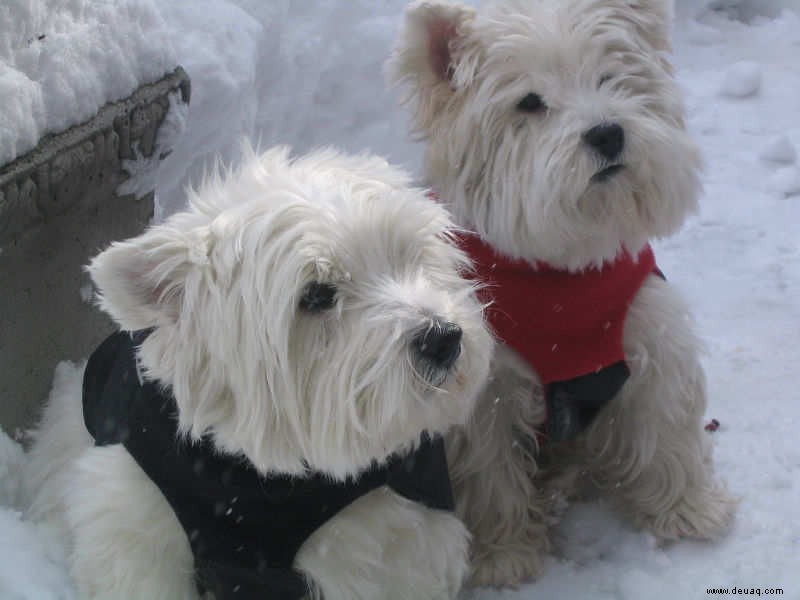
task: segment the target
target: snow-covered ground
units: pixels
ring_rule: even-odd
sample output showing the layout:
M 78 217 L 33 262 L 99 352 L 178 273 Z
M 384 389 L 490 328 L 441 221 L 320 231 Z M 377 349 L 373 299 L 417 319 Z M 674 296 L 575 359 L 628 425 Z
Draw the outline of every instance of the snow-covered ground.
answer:
M 600 502 L 572 505 L 553 532 L 555 554 L 543 579 L 515 591 L 480 590 L 463 595 L 470 600 L 554 598 L 616 600 L 707 598 L 707 588 L 783 589 L 782 598 L 800 599 L 800 441 L 800 389 L 793 377 L 800 366 L 800 129 L 800 0 L 679 0 L 674 63 L 687 93 L 691 128 L 708 158 L 702 211 L 675 238 L 656 244 L 659 263 L 672 282 L 690 299 L 709 350 L 706 361 L 711 397 L 708 415 L 722 422 L 714 436 L 718 469 L 742 500 L 736 525 L 728 537 L 717 543 L 682 542 L 660 547 L 647 535 L 632 529 Z M 193 94 L 186 133 L 159 173 L 159 197 L 164 213 L 180 207 L 182 184 L 195 180 L 215 153 L 231 159 L 241 133 L 260 138 L 263 146 L 286 142 L 301 151 L 325 143 L 356 151 L 367 147 L 416 171 L 421 148 L 409 141 L 403 114 L 384 85 L 381 68 L 398 27 L 404 2 L 253 0 L 163 0 L 153 21 L 167 26 L 163 56 L 175 56 L 192 77 Z M 0 553 L 0 598 L 40 599 L 73 597 L 57 553 L 16 513 L 25 503 L 16 493 L 22 456 L 18 446 L 0 434 L 0 507 Z M 5 0 L 0 8 L 0 42 L 9 24 L 2 19 Z M 707 6 L 725 7 L 725 13 L 709 12 Z

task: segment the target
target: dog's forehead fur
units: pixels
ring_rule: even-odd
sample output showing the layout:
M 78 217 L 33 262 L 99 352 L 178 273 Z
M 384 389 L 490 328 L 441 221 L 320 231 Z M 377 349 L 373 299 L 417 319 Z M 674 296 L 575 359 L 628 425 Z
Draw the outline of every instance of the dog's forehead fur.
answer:
M 488 71 L 502 71 L 510 82 L 530 80 L 541 85 L 544 96 L 550 91 L 551 107 L 557 105 L 570 90 L 588 84 L 593 86 L 600 78 L 610 76 L 617 72 L 637 70 L 641 73 L 656 66 L 669 69 L 668 63 L 659 59 L 659 46 L 642 39 L 629 21 L 621 18 L 609 4 L 588 0 L 581 2 L 527 4 L 523 6 L 518 3 L 504 3 L 489 6 L 486 11 L 478 14 L 471 26 L 471 34 L 478 43 L 472 50 L 464 48 L 465 52 L 479 52 L 477 83 L 483 81 Z
M 408 176 L 379 158 L 371 156 L 349 157 L 330 150 L 291 160 L 284 150 L 274 150 L 261 157 L 251 157 L 248 165 L 226 179 L 212 178 L 190 200 L 206 217 L 216 243 L 231 243 L 240 251 L 247 242 L 256 245 L 273 244 L 284 235 L 290 240 L 286 250 L 345 262 L 378 254 L 383 250 L 405 249 L 418 253 L 426 243 L 441 243 L 445 232 L 455 227 L 446 211 L 424 200 L 418 190 L 408 189 Z
M 489 35 L 502 31 L 509 34 L 518 33 L 529 35 L 532 29 L 568 35 L 581 34 L 598 35 L 609 29 L 625 29 L 631 34 L 630 42 L 640 45 L 647 44 L 658 50 L 669 49 L 669 29 L 674 9 L 672 0 L 496 0 L 482 3 L 471 23 L 475 30 L 482 30 Z

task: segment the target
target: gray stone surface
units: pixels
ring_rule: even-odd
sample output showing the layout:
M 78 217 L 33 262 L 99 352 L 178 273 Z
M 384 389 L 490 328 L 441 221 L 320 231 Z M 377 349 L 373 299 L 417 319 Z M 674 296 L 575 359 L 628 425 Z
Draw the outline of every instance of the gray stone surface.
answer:
M 153 193 L 138 199 L 117 196 L 115 190 L 127 178 L 120 161 L 133 157 L 135 145 L 146 158 L 153 155 L 157 131 L 169 108 L 169 93 L 180 91 L 182 101 L 189 103 L 189 79 L 181 68 L 159 81 L 139 88 L 130 98 L 104 106 L 92 120 L 62 133 L 45 137 L 33 151 L 0 168 L 0 425 L 9 434 L 31 425 L 50 389 L 54 367 L 61 360 L 81 361 L 112 328 L 110 321 L 91 303 L 91 286 L 82 266 L 112 240 L 130 237 L 142 231 L 153 213 Z

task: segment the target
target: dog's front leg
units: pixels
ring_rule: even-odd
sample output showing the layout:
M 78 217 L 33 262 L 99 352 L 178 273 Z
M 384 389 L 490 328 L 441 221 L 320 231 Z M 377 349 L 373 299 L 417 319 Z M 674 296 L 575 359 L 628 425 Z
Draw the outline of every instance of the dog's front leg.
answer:
M 312 597 L 327 600 L 446 600 L 455 598 L 467 574 L 469 535 L 462 522 L 450 512 L 431 509 L 402 497 L 386 487 L 381 487 L 355 500 L 317 530 L 302 546 L 295 559 L 295 568 L 306 575 L 312 587 Z
M 475 415 L 465 427 L 456 429 L 449 435 L 447 448 L 458 513 L 474 537 L 471 548 L 471 585 L 510 586 L 535 577 L 541 573 L 549 546 L 547 535 L 548 503 L 533 481 L 536 471 L 536 435 L 545 418 L 541 389 L 534 374 L 508 348 L 500 347 L 496 354 L 491 377 L 479 400 Z
M 724 532 L 732 522 L 736 504 L 724 487 L 714 476 L 711 458 L 711 440 L 703 428 L 703 418 L 707 405 L 704 374 L 698 358 L 699 344 L 690 327 L 687 306 L 668 284 L 652 276 L 636 297 L 626 321 L 625 342 L 631 377 L 618 395 L 599 416 L 586 437 L 586 456 L 596 479 L 605 487 L 616 493 L 636 523 L 663 540 L 682 537 L 711 538 Z
M 186 535 L 167 501 L 122 445 L 89 448 L 74 465 L 65 498 L 65 515 L 72 534 L 73 545 L 70 560 L 71 571 L 78 587 L 80 598 L 97 599 L 147 598 L 154 600 L 196 600 L 198 595 L 194 577 L 193 557 Z

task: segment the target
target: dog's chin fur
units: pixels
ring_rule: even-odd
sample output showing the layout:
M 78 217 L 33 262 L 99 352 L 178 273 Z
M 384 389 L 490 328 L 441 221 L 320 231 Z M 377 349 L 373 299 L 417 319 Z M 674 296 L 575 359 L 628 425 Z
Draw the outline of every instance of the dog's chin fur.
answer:
M 604 264 L 626 250 L 635 254 L 650 240 L 674 233 L 697 208 L 701 156 L 686 131 L 683 100 L 668 61 L 672 7 L 671 0 L 542 0 L 489 2 L 478 10 L 459 3 L 434 0 L 413 2 L 387 70 L 390 80 L 403 89 L 416 134 L 426 142 L 425 169 L 428 181 L 462 226 L 473 229 L 502 255 L 576 271 Z M 573 492 L 574 474 L 584 472 L 610 491 L 633 520 L 662 538 L 713 537 L 728 528 L 736 505 L 712 476 L 709 447 L 701 422 L 706 405 L 704 376 L 699 364 L 699 344 L 687 321 L 688 308 L 667 284 L 650 277 L 633 302 L 625 328 L 625 352 L 632 374 L 625 387 L 577 442 L 540 449 L 535 435 L 545 424 L 544 394 L 536 373 L 508 348 L 498 349 L 488 387 L 481 396 L 474 419 L 450 436 L 449 448 L 459 510 L 474 536 L 472 583 L 509 585 L 539 574 L 546 560 L 548 515 L 556 499 Z M 593 127 L 616 123 L 625 134 L 620 155 L 607 159 L 584 138 Z M 528 113 L 518 106 L 528 94 L 537 94 L 544 104 L 527 103 Z
M 261 473 L 299 474 L 310 468 L 340 480 L 415 444 L 423 430 L 438 434 L 465 422 L 487 377 L 493 342 L 485 326 L 474 284 L 462 276 L 470 263 L 452 241 L 453 224 L 446 211 L 409 186 L 407 176 L 375 156 L 348 156 L 326 149 L 294 160 L 281 148 L 258 155 L 247 147 L 242 167 L 211 178 L 190 197 L 189 208 L 131 240 L 114 244 L 95 258 L 88 269 L 99 290 L 100 305 L 125 330 L 152 329 L 137 353 L 144 376 L 169 387 L 177 402 L 180 433 L 193 440 L 208 434 L 220 452 L 246 457 Z M 121 447 L 94 448 L 82 422 L 80 389 L 55 389 L 36 435 L 26 484 L 33 498 L 31 517 L 58 521 L 71 543 L 72 571 L 85 597 L 193 598 L 192 557 L 184 533 L 160 492 Z M 466 572 L 468 534 L 455 515 L 430 510 L 381 488 L 359 500 L 315 533 L 300 550 L 296 565 L 324 598 L 437 598 L 454 596 Z M 460 356 L 444 376 L 432 377 L 420 364 L 411 341 L 438 319 L 458 324 L 462 331 Z M 303 307 L 303 294 L 311 282 L 336 286 L 334 305 L 314 312 Z

